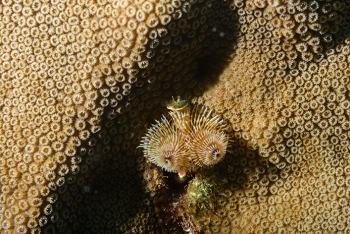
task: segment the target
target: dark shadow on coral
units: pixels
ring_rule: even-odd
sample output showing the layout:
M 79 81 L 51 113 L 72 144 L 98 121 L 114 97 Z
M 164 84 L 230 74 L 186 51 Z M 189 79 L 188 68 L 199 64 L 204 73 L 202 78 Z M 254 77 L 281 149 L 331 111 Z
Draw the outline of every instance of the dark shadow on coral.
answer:
M 73 233 L 89 234 L 96 233 L 161 233 L 155 228 L 158 226 L 152 202 L 144 191 L 144 186 L 142 180 L 136 178 L 142 177 L 142 165 L 138 165 L 134 158 L 123 158 L 123 153 L 120 153 L 106 165 L 99 166 L 92 172 L 86 180 L 85 185 L 81 187 L 83 197 L 81 202 L 77 206 L 76 214 L 78 215 L 77 221 L 70 227 L 74 227 Z
M 148 84 L 148 92 L 145 92 L 144 88 L 133 87 L 133 92 L 142 94 L 141 96 L 145 97 L 144 101 L 151 100 L 154 104 L 163 105 L 167 102 L 171 101 L 172 97 L 181 96 L 181 98 L 189 100 L 194 96 L 198 96 L 217 82 L 220 74 L 228 65 L 235 50 L 235 47 L 239 33 L 238 15 L 234 6 L 229 4 L 229 1 L 223 0 L 203 3 L 196 3 L 191 7 L 191 11 L 183 15 L 181 18 L 174 20 L 166 26 L 167 35 L 162 38 L 158 38 L 159 43 L 158 47 L 154 49 L 156 55 L 150 60 L 151 70 L 146 69 L 141 75 L 147 74 L 147 78 L 151 77 L 156 82 Z M 168 42 L 173 43 L 169 49 Z M 161 100 L 158 99 L 162 91 Z M 157 62 L 161 58 L 162 63 Z
M 141 152 L 136 150 L 142 136 L 150 122 L 147 118 L 153 111 L 160 107 L 164 100 L 170 101 L 172 96 L 180 96 L 185 99 L 201 94 L 218 80 L 219 75 L 228 64 L 234 51 L 236 40 L 236 35 L 239 29 L 236 10 L 230 5 L 228 0 L 193 3 L 190 10 L 177 19 L 173 19 L 170 23 L 165 26 L 166 35 L 160 35 L 155 39 L 149 40 L 147 48 L 152 48 L 153 57 L 145 53 L 141 59 L 149 61 L 149 67 L 139 71 L 138 82 L 133 83 L 129 94 L 122 97 L 117 106 L 117 118 L 111 118 L 105 113 L 111 113 L 111 107 L 106 107 L 100 123 L 103 134 L 96 133 L 97 144 L 90 147 L 84 142 L 85 151 L 92 157 L 83 156 L 81 165 L 88 164 L 87 172 L 72 176 L 73 180 L 79 180 L 78 186 L 74 183 L 68 184 L 67 189 L 71 191 L 67 198 L 59 197 L 59 207 L 56 207 L 60 215 L 64 214 L 63 210 L 68 210 L 72 217 L 51 221 L 62 223 L 60 228 L 46 227 L 48 233 L 112 233 L 160 233 L 153 204 L 144 188 L 143 170 L 144 162 Z M 159 190 L 158 196 L 167 195 L 166 190 Z M 157 34 L 165 31 L 161 28 L 154 28 Z M 172 187 L 173 181 L 169 181 L 169 187 Z M 100 154 L 97 159 L 93 157 Z
M 239 28 L 237 20 L 238 16 L 234 8 L 228 4 L 229 1 L 213 1 L 209 8 L 204 4 L 198 3 L 192 8 L 193 12 L 189 12 L 188 15 L 197 12 L 205 12 L 203 9 L 207 7 L 206 12 L 207 21 L 198 27 L 196 36 L 190 37 L 185 30 L 180 30 L 180 34 L 182 38 L 181 44 L 172 48 L 178 55 L 172 58 L 170 53 L 164 56 L 164 61 L 169 61 L 169 65 L 164 65 L 160 71 L 155 73 L 156 81 L 154 85 L 151 85 L 149 95 L 146 96 L 152 106 L 149 116 L 157 116 L 158 121 L 161 115 L 167 112 L 165 109 L 160 109 L 172 100 L 172 97 L 181 96 L 181 99 L 190 99 L 195 96 L 199 96 L 217 82 L 219 77 L 222 72 L 228 65 L 234 52 L 237 37 Z M 162 229 L 170 233 L 183 233 L 187 228 L 194 233 L 201 233 L 200 227 L 193 223 L 187 213 L 184 213 L 183 203 L 174 201 L 177 198 L 175 193 L 180 191 L 176 189 L 179 186 L 176 181 L 170 179 L 166 181 L 168 189 L 163 189 L 159 190 L 154 201 L 157 210 L 164 208 L 169 211 L 164 213 L 161 219 L 161 226 L 169 226 L 168 230 Z M 195 18 L 189 17 L 187 24 L 189 28 L 198 23 Z M 170 33 L 173 27 L 184 19 L 179 19 L 169 24 L 167 29 Z M 162 99 L 158 100 L 161 103 L 155 103 L 160 87 L 164 87 L 163 91 Z M 164 47 L 161 46 L 157 48 L 157 53 L 161 54 Z M 221 178 L 225 177 L 218 174 L 218 178 L 223 182 L 228 180 Z M 186 195 L 186 191 L 181 191 L 181 197 Z M 217 170 L 213 168 L 208 171 L 217 172 Z M 246 181 L 244 176 L 240 181 Z M 220 163 L 225 167 L 225 162 Z M 148 119 L 149 124 L 153 121 Z M 174 67 L 175 62 L 178 68 Z

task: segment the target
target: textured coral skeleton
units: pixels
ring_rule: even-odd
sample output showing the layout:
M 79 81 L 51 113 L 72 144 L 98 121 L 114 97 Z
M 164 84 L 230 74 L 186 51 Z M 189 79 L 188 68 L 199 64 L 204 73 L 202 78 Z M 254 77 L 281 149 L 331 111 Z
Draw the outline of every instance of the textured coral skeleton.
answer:
M 221 22 L 218 6 L 211 2 L 100 0 L 96 2 L 87 0 L 53 1 L 26 0 L 21 1 L 3 0 L 0 5 L 1 57 L 0 99 L 1 111 L 0 161 L 1 187 L 0 202 L 1 206 L 0 233 L 54 232 L 69 233 L 126 232 L 151 233 L 160 231 L 149 195 L 143 189 L 144 160 L 136 148 L 140 140 L 140 134 L 144 129 L 144 123 L 152 109 L 164 99 L 168 90 L 185 97 L 190 95 L 197 82 L 194 75 L 199 69 L 198 60 L 208 55 L 212 57 L 221 53 L 230 40 L 220 37 L 217 44 L 211 41 L 219 36 L 208 29 L 214 25 L 225 30 L 233 29 L 234 24 L 220 26 Z M 233 17 L 232 13 L 228 11 L 226 16 Z
M 161 233 L 161 223 L 154 214 L 153 200 L 167 186 L 161 171 L 147 166 L 137 147 L 145 128 L 144 124 L 157 106 L 175 94 L 207 107 L 225 119 L 233 129 L 228 136 L 235 140 L 231 150 L 219 164 L 191 182 L 182 202 L 184 210 L 200 231 L 207 233 L 348 233 L 350 228 L 349 109 L 350 40 L 349 33 L 349 1 L 297 0 L 219 0 L 164 1 L 90 0 L 45 1 L 35 0 L 2 0 L 0 6 L 0 191 L 0 233 Z M 191 198 L 202 198 L 197 203 Z M 214 196 L 205 196 L 210 191 Z
M 218 179 L 223 178 L 230 180 L 228 189 L 221 191 L 215 209 L 217 214 L 209 218 L 205 218 L 205 210 L 200 215 L 193 207 L 191 211 L 207 232 L 218 233 L 348 233 L 350 228 L 349 200 L 350 196 L 349 183 L 349 95 L 349 9 L 346 1 L 235 1 L 240 17 L 242 37 L 238 42 L 230 66 L 223 70 L 217 83 L 196 100 L 220 114 L 230 121 L 235 133 L 234 157 L 228 158 L 230 166 L 224 175 L 217 173 Z M 224 92 L 223 98 L 211 98 L 219 95 Z

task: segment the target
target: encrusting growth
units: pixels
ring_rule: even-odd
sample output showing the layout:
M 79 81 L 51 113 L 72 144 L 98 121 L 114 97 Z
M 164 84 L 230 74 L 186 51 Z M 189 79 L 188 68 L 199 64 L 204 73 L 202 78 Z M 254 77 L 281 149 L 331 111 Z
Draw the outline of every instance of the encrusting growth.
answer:
M 0 6 L 0 192 L 0 234 L 21 233 L 157 233 L 154 210 L 142 186 L 143 174 L 150 192 L 156 193 L 161 184 L 159 169 L 148 173 L 142 157 L 136 147 L 140 141 L 139 135 L 150 112 L 173 92 L 189 98 L 197 96 L 190 101 L 208 107 L 227 120 L 234 131 L 227 131 L 234 140 L 232 149 L 218 165 L 208 169 L 210 179 L 196 177 L 187 188 L 187 194 L 195 193 L 187 203 L 215 192 L 215 203 L 204 216 L 198 208 L 184 211 L 207 233 L 348 233 L 350 212 L 349 117 L 349 77 L 350 73 L 349 0 L 134 0 L 50 0 L 2 0 Z M 223 131 L 209 128 L 197 132 L 192 128 L 194 124 L 193 109 L 184 108 L 185 113 L 176 120 L 177 111 L 171 113 L 173 121 L 167 121 L 177 131 L 164 142 L 177 141 L 180 148 L 183 137 L 199 135 L 200 139 L 215 130 L 218 139 Z M 191 154 L 186 140 L 187 157 L 195 169 L 206 162 L 197 160 Z M 217 183 L 227 179 L 224 190 L 219 191 Z M 180 154 L 179 148 L 167 148 L 165 152 Z M 218 156 L 210 140 L 206 145 Z M 29 188 L 37 188 L 39 194 Z
M 223 53 L 234 38 L 218 37 L 221 31 L 234 31 L 236 23 L 228 23 L 234 19 L 233 9 L 229 9 L 228 2 L 214 3 L 216 1 L 142 0 L 96 0 L 41 1 L 37 0 L 2 0 L 0 4 L 0 144 L 0 178 L 7 183 L 0 183 L 0 191 L 4 190 L 0 204 L 0 232 L 7 234 L 16 231 L 20 233 L 78 233 L 115 232 L 152 233 L 158 224 L 154 220 L 155 215 L 151 211 L 152 207 L 141 203 L 142 199 L 136 199 L 143 210 L 134 211 L 135 204 L 128 196 L 118 195 L 127 192 L 139 197 L 146 196 L 142 191 L 135 193 L 135 188 L 141 190 L 142 174 L 135 165 L 143 164 L 136 148 L 140 140 L 138 136 L 149 111 L 168 95 L 169 91 L 190 96 L 196 83 L 194 76 L 198 69 L 198 59 L 215 56 L 221 59 Z M 12 205 L 2 202 L 13 197 L 13 193 L 24 191 L 23 184 L 28 188 L 37 187 L 46 191 L 40 195 L 43 200 L 37 217 L 29 219 L 28 209 L 35 207 L 27 202 L 28 197 L 26 193 Z M 97 180 L 107 184 L 126 176 L 136 183 L 99 185 L 99 195 L 85 193 L 82 187 Z M 1 214 L 10 213 L 10 209 L 25 204 L 29 207 L 18 211 L 25 218 L 22 223 L 14 223 L 13 218 Z M 59 191 L 51 214 L 45 214 L 44 208 L 47 204 L 47 197 Z M 109 202 L 114 203 L 106 205 L 111 212 L 104 218 L 105 222 L 94 222 L 101 217 L 100 206 Z M 220 32 L 214 33 L 210 30 L 214 27 L 220 28 Z M 115 171 L 113 181 L 107 171 Z M 109 225 L 116 220 L 124 225 Z M 108 199 L 100 194 L 104 190 Z
M 230 122 L 235 140 L 231 150 L 234 155 L 226 155 L 224 160 L 227 164 L 227 171 L 217 180 L 228 179 L 229 183 L 226 189 L 230 191 L 230 195 L 220 192 L 215 195 L 215 201 L 224 200 L 227 204 L 218 203 L 209 213 L 195 209 L 188 209 L 188 214 L 197 220 L 205 233 L 348 233 L 350 229 L 349 222 L 349 202 L 350 195 L 348 187 L 349 167 L 349 78 L 350 44 L 348 19 L 350 15 L 348 1 L 322 1 L 302 0 L 292 1 L 248 0 L 246 1 L 231 1 L 238 9 L 241 35 L 235 47 L 231 63 L 220 73 L 218 82 L 213 85 L 200 97 L 191 101 L 210 107 Z M 218 176 L 224 169 L 217 166 L 210 173 Z M 197 190 L 192 181 L 187 190 L 188 195 Z
M 225 154 L 228 146 L 228 137 L 224 131 L 225 125 L 223 120 L 218 116 L 212 114 L 212 111 L 205 107 L 196 105 L 192 109 L 186 101 L 178 99 L 178 101 L 171 104 L 169 109 L 173 110 L 170 114 L 170 120 L 163 116 L 160 123 L 158 120 L 156 125 L 151 127 L 141 141 L 140 147 L 144 149 L 144 156 L 157 165 L 170 172 L 175 172 L 194 171 L 201 167 L 206 167 L 211 166 L 219 162 Z

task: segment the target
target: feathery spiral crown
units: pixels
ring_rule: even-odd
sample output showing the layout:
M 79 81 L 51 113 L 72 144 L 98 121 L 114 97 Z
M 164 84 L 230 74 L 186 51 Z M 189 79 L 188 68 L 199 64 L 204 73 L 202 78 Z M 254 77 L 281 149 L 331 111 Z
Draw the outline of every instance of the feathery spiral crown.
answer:
M 182 106 L 175 105 L 179 108 L 167 108 L 173 110 L 169 113 L 173 121 L 170 121 L 164 117 L 149 129 L 147 133 L 143 138 L 139 147 L 144 148 L 144 156 L 156 165 L 161 167 L 167 171 L 173 172 L 184 171 L 194 171 L 201 167 L 211 166 L 219 162 L 226 153 L 228 145 L 228 137 L 224 131 L 225 126 L 224 122 L 218 115 L 214 115 L 211 110 L 203 106 L 196 105 L 192 108 L 188 105 L 187 101 L 178 99 L 177 102 L 181 102 Z

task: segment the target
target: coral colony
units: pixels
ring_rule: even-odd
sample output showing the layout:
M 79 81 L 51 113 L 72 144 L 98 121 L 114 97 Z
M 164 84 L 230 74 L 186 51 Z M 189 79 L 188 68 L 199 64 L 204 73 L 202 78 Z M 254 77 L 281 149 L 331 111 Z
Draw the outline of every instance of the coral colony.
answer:
M 0 233 L 63 233 L 67 234 L 122 233 L 159 233 L 161 222 L 150 200 L 161 195 L 165 184 L 159 167 L 148 168 L 138 146 L 149 115 L 171 92 L 187 97 L 194 107 L 175 99 L 168 119 L 162 119 L 150 129 L 141 144 L 148 159 L 168 171 L 180 172 L 196 170 L 221 160 L 225 162 L 201 171 L 209 170 L 208 177 L 204 173 L 190 181 L 186 191 L 188 198 L 183 200 L 186 215 L 205 233 L 350 233 L 350 152 L 349 148 L 350 32 L 349 21 L 350 9 L 348 0 L 93 0 L 0 0 Z M 228 135 L 233 139 L 232 148 L 222 160 L 227 140 L 215 115 L 222 117 L 229 128 Z M 213 193 L 215 200 L 200 203 L 209 193 Z M 225 187 L 219 184 L 226 180 Z

